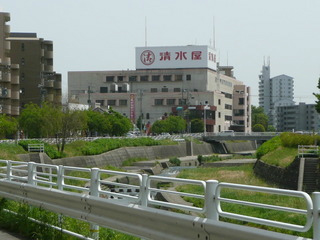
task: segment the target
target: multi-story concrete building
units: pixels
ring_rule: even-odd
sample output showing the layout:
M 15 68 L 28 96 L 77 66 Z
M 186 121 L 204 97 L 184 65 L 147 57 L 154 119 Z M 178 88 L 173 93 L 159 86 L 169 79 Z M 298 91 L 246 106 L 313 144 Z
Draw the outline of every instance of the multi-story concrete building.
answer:
M 250 99 L 247 87 L 233 76 L 232 67 L 216 67 L 214 52 L 206 46 L 188 46 L 186 47 L 153 47 L 136 49 L 136 70 L 116 71 L 82 71 L 68 73 L 68 85 L 69 101 L 82 104 L 100 103 L 101 107 L 110 107 L 127 116 L 134 122 L 141 116 L 144 122 L 152 123 L 166 115 L 179 110 L 193 110 L 198 109 L 203 114 L 198 117 L 203 119 L 204 109 L 207 109 L 205 124 L 208 132 L 218 132 L 229 129 L 234 123 L 234 110 L 244 109 L 243 114 L 235 117 L 237 128 L 248 133 L 251 129 L 248 113 L 250 115 Z M 235 101 L 241 101 L 237 108 L 233 108 Z M 233 95 L 237 95 L 237 100 L 234 99 Z
M 20 68 L 20 106 L 22 107 L 26 104 L 31 102 L 40 105 L 44 101 L 55 104 L 61 104 L 62 97 L 61 84 L 61 75 L 53 71 L 53 42 L 38 38 L 36 33 L 10 33 L 10 37 L 6 39 L 11 42 L 11 50 L 10 55 L 12 63 L 19 64 Z
M 264 113 L 268 115 L 269 119 L 269 124 L 276 126 L 278 122 L 276 118 L 277 117 L 276 112 L 276 108 L 279 106 L 290 106 L 295 104 L 293 100 L 293 78 L 289 76 L 283 74 L 272 78 L 270 78 L 270 62 L 269 61 L 267 65 L 263 64 L 261 75 L 259 75 L 260 82 L 259 83 L 259 106 L 264 108 Z
M 11 63 L 10 54 L 11 50 L 10 43 L 7 39 L 10 33 L 10 26 L 6 23 L 10 21 L 10 14 L 8 13 L 0 12 L 0 112 L 12 116 L 19 116 L 19 65 Z
M 285 106 L 279 106 L 276 108 L 277 116 L 277 130 L 282 132 L 289 131 L 314 131 L 318 132 L 320 129 L 320 115 L 315 108 L 315 104 L 311 104 L 299 103 L 299 105 Z

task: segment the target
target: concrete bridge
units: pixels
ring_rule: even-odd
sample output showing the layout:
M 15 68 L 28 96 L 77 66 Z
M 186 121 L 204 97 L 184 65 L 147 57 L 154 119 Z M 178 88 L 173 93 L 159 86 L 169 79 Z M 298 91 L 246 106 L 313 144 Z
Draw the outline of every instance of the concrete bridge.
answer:
M 249 133 L 237 132 L 229 132 L 223 133 L 225 132 L 215 133 L 210 133 L 210 132 L 205 134 L 205 136 L 203 136 L 203 140 L 207 142 L 218 141 L 238 140 L 248 140 L 255 141 L 253 140 L 262 141 L 266 141 L 272 138 L 281 134 L 280 132 L 253 132 Z

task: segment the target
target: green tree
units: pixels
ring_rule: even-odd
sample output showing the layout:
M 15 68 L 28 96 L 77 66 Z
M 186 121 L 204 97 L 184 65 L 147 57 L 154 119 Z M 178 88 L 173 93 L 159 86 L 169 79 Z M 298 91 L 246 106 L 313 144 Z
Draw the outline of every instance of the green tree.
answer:
M 90 133 L 96 132 L 102 134 L 108 134 L 111 130 L 111 124 L 108 120 L 107 116 L 102 113 L 95 111 L 91 110 L 87 110 L 89 111 L 86 111 L 87 118 L 87 122 L 88 130 Z
M 192 119 L 191 122 L 191 133 L 196 133 L 205 131 L 204 130 L 204 122 L 202 120 L 197 118 L 198 119 Z
M 4 114 L 0 114 L 0 138 L 2 139 L 6 138 L 11 137 L 17 132 L 18 128 L 18 124 L 16 119 L 8 116 Z
M 252 127 L 252 131 L 255 132 L 265 132 L 265 129 L 263 125 L 261 124 L 256 124 Z
M 317 98 L 316 102 L 316 106 L 315 107 L 317 112 L 320 113 L 320 94 L 313 93 L 313 95 Z M 318 82 L 317 88 L 320 89 L 320 79 L 319 77 Z
M 58 150 L 62 153 L 63 153 L 66 142 L 66 138 L 73 137 L 80 135 L 82 131 L 86 129 L 87 127 L 87 117 L 85 112 L 83 111 L 66 109 L 66 110 L 62 112 L 59 119 L 56 120 L 60 122 L 57 125 L 59 128 L 56 129 L 56 142 Z
M 168 132 L 167 122 L 164 120 L 159 120 L 155 121 L 152 125 L 151 129 L 152 133 L 159 134 L 163 132 Z
M 108 112 L 110 113 L 104 113 L 108 120 L 111 126 L 109 133 L 110 135 L 115 136 L 121 136 L 123 135 L 132 129 L 132 124 L 130 120 L 119 113 L 112 110 Z
M 262 107 L 258 107 L 252 106 L 251 110 L 252 122 L 252 128 L 257 124 L 261 124 L 264 128 L 265 129 L 269 128 L 268 127 L 268 117 L 264 112 Z
M 18 120 L 20 128 L 24 131 L 25 135 L 30 138 L 37 138 L 41 137 L 42 134 L 41 129 L 42 131 L 44 125 L 43 118 L 41 114 L 40 108 L 37 104 L 29 103 L 31 104 L 26 104 L 24 109 L 22 110 Z
M 173 133 L 179 133 L 183 132 L 186 128 L 186 120 L 178 116 L 169 116 L 168 118 L 163 121 L 166 121 L 167 126 L 168 130 L 168 132 Z

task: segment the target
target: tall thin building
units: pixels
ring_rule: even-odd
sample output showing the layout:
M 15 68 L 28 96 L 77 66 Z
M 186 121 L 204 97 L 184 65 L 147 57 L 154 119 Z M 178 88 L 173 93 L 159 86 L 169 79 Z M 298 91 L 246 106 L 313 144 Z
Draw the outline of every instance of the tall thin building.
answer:
M 11 50 L 10 43 L 7 39 L 10 33 L 10 26 L 6 23 L 10 21 L 10 13 L 0 12 L 0 113 L 5 114 L 11 116 L 19 116 L 19 65 L 15 64 L 11 64 L 10 54 Z
M 45 40 L 42 38 L 38 38 L 36 33 L 11 33 L 8 39 L 11 44 L 11 60 L 12 62 L 20 65 L 20 106 L 22 107 L 26 104 L 31 102 L 40 105 L 45 101 L 51 103 L 61 105 L 61 75 L 53 71 L 53 42 Z
M 279 106 L 290 106 L 295 104 L 293 100 L 294 96 L 293 89 L 293 82 L 294 84 L 293 78 L 284 74 L 270 78 L 270 60 L 268 63 L 263 65 L 261 75 L 259 75 L 259 106 L 263 108 L 265 113 L 269 118 L 269 124 L 277 127 L 277 122 L 276 108 Z

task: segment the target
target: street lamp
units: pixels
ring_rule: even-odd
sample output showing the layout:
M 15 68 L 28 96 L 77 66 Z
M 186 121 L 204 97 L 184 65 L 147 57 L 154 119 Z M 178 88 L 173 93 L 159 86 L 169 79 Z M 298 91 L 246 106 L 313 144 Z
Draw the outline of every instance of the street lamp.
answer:
M 206 110 L 211 108 L 207 105 L 204 105 L 204 121 L 203 119 L 204 123 L 204 136 L 206 136 Z

